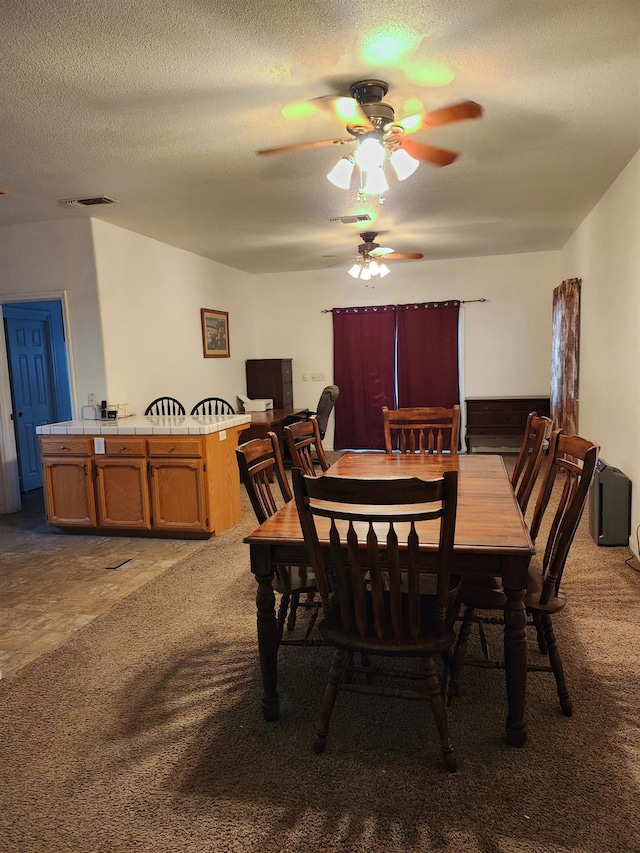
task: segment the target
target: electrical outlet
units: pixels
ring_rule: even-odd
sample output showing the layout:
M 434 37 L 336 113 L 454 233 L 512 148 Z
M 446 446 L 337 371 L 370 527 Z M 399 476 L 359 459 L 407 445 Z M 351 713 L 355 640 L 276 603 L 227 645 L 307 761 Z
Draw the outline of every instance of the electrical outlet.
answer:
M 302 375 L 302 381 L 308 381 L 308 374 L 305 372 L 303 372 Z
M 96 406 L 97 404 L 97 396 L 95 393 L 92 393 L 88 394 L 88 405 L 91 406 Z
M 312 373 L 311 376 L 312 381 L 324 381 L 325 379 L 325 374 L 323 373 Z

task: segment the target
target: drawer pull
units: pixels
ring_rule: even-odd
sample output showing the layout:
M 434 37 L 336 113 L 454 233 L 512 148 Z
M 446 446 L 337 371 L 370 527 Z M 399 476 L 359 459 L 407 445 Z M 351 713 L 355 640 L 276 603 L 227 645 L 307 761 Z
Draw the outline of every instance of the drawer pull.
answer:
M 61 445 L 60 448 L 60 450 L 65 450 L 68 448 L 64 445 Z
M 125 447 L 124 445 L 120 447 L 120 451 L 118 452 L 123 452 L 127 450 L 126 445 Z
M 173 452 L 176 449 L 175 446 L 171 446 L 169 449 L 169 452 Z

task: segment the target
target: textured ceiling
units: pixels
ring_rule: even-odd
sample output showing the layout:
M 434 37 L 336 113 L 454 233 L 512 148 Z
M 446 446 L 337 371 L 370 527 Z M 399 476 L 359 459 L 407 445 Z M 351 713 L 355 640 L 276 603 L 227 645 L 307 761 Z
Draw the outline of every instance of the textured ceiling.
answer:
M 640 5 L 638 0 L 402 0 L 389 4 L 355 0 L 119 0 L 3 0 L 0 22 L 2 156 L 0 162 L 0 225 L 93 216 L 240 269 L 255 273 L 318 269 L 356 251 L 361 230 L 383 231 L 384 243 L 399 252 L 419 251 L 428 259 L 559 249 L 640 146 Z M 321 148 L 265 157 L 255 155 L 258 149 L 345 136 L 344 127 L 323 113 L 295 121 L 281 115 L 285 105 L 348 89 L 348 84 L 372 76 L 391 84 L 386 99 L 400 117 L 406 98 L 419 98 L 428 110 L 470 98 L 484 106 L 484 118 L 420 132 L 416 139 L 460 152 L 459 160 L 439 170 L 425 163 L 405 183 L 392 183 L 385 205 L 358 202 L 354 191 L 335 189 L 324 177 L 345 149 Z M 370 63 L 365 50 L 379 33 L 411 36 L 405 53 Z M 60 200 L 103 194 L 120 203 L 77 211 Z M 375 222 L 365 228 L 328 220 L 353 213 L 370 213 Z M 444 85 L 424 85 L 424 74 L 435 66 L 453 79 Z

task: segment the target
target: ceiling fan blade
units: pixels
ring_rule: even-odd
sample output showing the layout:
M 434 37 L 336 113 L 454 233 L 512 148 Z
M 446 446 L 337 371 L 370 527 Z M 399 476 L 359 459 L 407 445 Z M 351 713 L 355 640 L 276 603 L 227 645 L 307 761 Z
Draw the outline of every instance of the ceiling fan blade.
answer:
M 386 256 L 385 260 L 394 260 L 417 259 L 421 259 L 425 256 L 421 253 L 392 253 Z
M 312 99 L 310 103 L 330 112 L 340 123 L 351 125 L 363 126 L 370 130 L 374 130 L 373 125 L 357 100 L 351 97 L 346 97 L 334 95 L 327 95 Z
M 260 155 L 267 155 L 283 153 L 294 151 L 323 147 L 335 145 L 341 145 L 354 142 L 353 137 L 346 139 L 335 139 L 296 144 L 261 150 L 255 152 Z
M 483 108 L 475 102 L 469 100 L 429 112 L 405 117 L 398 122 L 407 132 L 415 132 L 463 120 L 482 117 Z
M 379 247 L 372 250 L 369 254 L 373 256 L 377 256 L 388 255 L 389 253 L 393 253 L 394 249 L 387 247 Z
M 433 165 L 441 167 L 448 165 L 455 161 L 458 157 L 458 153 L 424 144 L 414 139 L 400 135 L 390 137 L 390 141 L 396 142 L 411 156 L 418 160 L 429 162 Z

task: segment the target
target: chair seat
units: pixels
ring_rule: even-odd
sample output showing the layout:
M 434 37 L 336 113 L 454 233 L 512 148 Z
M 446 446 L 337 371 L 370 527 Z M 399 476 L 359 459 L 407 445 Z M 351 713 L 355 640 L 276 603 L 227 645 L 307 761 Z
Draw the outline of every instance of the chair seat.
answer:
M 463 581 L 460 594 L 460 598 L 464 606 L 482 610 L 504 610 L 507 603 L 507 598 L 500 577 L 479 576 Z M 563 592 L 553 597 L 544 605 L 539 604 L 543 585 L 543 579 L 539 566 L 530 566 L 528 572 L 527 591 L 525 597 L 525 606 L 527 610 L 548 613 L 554 613 L 563 609 L 566 604 L 566 597 Z
M 371 654 L 423 657 L 440 653 L 453 645 L 455 641 L 455 633 L 452 628 L 447 627 L 443 632 L 443 637 L 436 637 L 430 630 L 435 623 L 435 597 L 430 595 L 421 595 L 420 600 L 420 626 L 425 626 L 415 642 L 405 627 L 398 643 L 394 635 L 387 632 L 381 639 L 370 631 L 364 639 L 355 627 L 352 632 L 347 632 L 341 624 L 338 617 L 331 618 L 331 613 L 319 623 L 318 629 L 325 642 L 331 645 L 353 651 L 365 651 Z M 407 597 L 403 595 L 403 626 L 408 626 Z M 366 593 L 365 598 L 367 610 L 371 611 L 371 593 Z M 368 624 L 373 625 L 373 619 L 369 615 Z M 388 602 L 388 592 L 383 596 Z
M 534 613 L 541 613 L 552 614 L 558 612 L 564 608 L 566 604 L 566 596 L 561 590 L 558 595 L 550 597 L 548 602 L 544 604 L 540 604 L 540 597 L 543 587 L 543 578 L 538 567 L 533 569 L 530 566 L 527 590 L 525 597 L 525 606 L 528 611 Z

